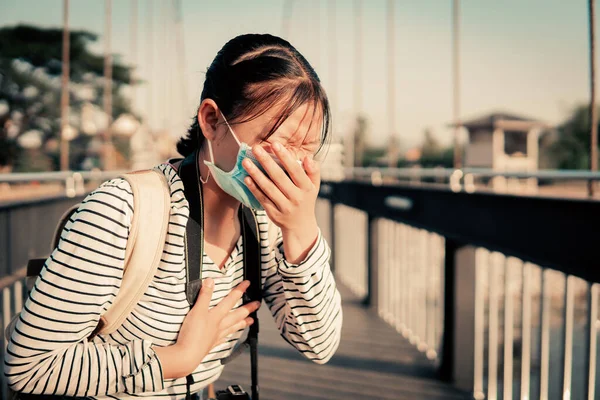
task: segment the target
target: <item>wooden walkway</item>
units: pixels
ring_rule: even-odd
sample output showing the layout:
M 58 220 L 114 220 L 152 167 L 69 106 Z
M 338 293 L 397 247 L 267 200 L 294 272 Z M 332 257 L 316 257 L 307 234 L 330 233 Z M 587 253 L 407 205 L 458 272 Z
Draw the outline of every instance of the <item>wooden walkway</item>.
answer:
M 267 307 L 263 304 L 259 313 L 260 322 L 259 347 L 259 380 L 261 400 L 327 400 L 370 399 L 410 400 L 419 399 L 470 399 L 467 394 L 437 380 L 434 367 L 430 361 L 392 328 L 359 304 L 358 300 L 345 288 L 339 287 L 343 299 L 344 321 L 341 344 L 337 352 L 327 364 L 319 365 L 309 361 L 281 338 Z M 225 367 L 220 379 L 215 386 L 221 390 L 231 383 L 239 383 L 249 392 L 250 386 L 250 367 L 249 356 L 247 352 Z

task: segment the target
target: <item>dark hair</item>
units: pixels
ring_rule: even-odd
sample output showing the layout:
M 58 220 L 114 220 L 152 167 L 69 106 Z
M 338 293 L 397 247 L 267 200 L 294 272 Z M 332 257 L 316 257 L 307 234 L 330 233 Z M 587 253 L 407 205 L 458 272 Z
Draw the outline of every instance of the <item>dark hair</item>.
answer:
M 283 103 L 280 114 L 264 139 L 272 135 L 287 118 L 301 106 L 309 102 L 313 103 L 315 112 L 319 107 L 323 118 L 321 145 L 327 140 L 331 121 L 329 102 L 317 74 L 305 58 L 286 40 L 267 34 L 246 34 L 238 36 L 226 43 L 216 56 L 207 71 L 200 102 L 208 98 L 215 101 L 231 125 L 249 121 L 257 118 L 277 103 Z M 205 139 L 201 132 L 196 113 L 185 137 L 181 138 L 177 144 L 177 151 L 185 157 L 203 145 Z

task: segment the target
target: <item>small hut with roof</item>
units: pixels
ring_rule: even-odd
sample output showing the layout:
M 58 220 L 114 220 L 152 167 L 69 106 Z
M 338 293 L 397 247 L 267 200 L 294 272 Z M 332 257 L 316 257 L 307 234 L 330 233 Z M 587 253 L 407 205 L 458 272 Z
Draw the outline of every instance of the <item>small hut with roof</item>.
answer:
M 468 142 L 465 148 L 464 161 L 464 168 L 488 168 L 498 171 L 509 171 L 530 172 L 538 170 L 539 148 L 539 135 L 543 129 L 548 128 L 547 124 L 541 121 L 506 112 L 495 112 L 461 122 L 457 124 L 468 131 Z M 451 125 L 456 126 L 457 122 Z

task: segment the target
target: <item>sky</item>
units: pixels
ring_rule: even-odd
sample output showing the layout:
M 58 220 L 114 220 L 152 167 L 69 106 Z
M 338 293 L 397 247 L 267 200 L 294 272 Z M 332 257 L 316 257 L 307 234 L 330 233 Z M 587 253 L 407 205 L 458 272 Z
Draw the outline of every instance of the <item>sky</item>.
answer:
M 268 33 L 285 37 L 301 52 L 316 69 L 333 104 L 334 131 L 340 137 L 351 131 L 357 111 L 367 117 L 369 126 L 368 140 L 375 145 L 383 145 L 393 133 L 406 149 L 422 142 L 424 129 L 430 129 L 442 143 L 451 143 L 452 132 L 448 125 L 452 120 L 452 0 L 403 0 L 394 2 L 394 86 L 388 79 L 387 0 L 362 0 L 360 59 L 356 52 L 355 2 L 351 0 L 293 0 L 286 35 L 283 30 L 285 0 L 182 0 L 184 54 L 179 59 L 176 53 L 175 19 L 171 0 L 138 0 L 138 50 L 136 58 L 131 45 L 131 0 L 112 1 L 112 52 L 119 54 L 123 61 L 138 66 L 136 74 L 147 83 L 135 91 L 135 109 L 155 126 L 170 128 L 176 135 L 183 134 L 196 109 L 204 80 L 204 73 L 219 49 L 230 39 L 241 33 Z M 556 124 L 564 120 L 575 106 L 589 101 L 588 32 L 587 0 L 503 0 L 462 0 L 460 4 L 460 116 L 465 119 L 494 111 L 509 111 Z M 62 27 L 62 0 L 0 0 L 0 26 L 24 23 L 50 27 Z M 101 53 L 104 47 L 104 18 L 105 2 L 101 0 L 70 0 L 70 23 L 72 29 L 85 29 L 101 35 L 92 48 Z M 331 40 L 331 3 L 335 3 L 335 41 Z M 391 121 L 388 103 L 390 89 L 395 100 Z M 359 59 L 362 73 L 359 80 L 354 76 Z

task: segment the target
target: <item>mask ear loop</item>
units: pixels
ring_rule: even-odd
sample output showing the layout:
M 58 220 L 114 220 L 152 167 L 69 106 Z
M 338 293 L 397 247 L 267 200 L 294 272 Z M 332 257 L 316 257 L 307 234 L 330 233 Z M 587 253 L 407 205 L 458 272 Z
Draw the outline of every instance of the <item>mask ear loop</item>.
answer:
M 233 137 L 239 147 L 241 147 L 241 143 L 237 137 L 233 130 L 229 124 L 223 113 L 221 111 L 222 118 L 223 116 L 224 121 Z
M 202 184 L 206 184 L 208 181 L 210 177 L 210 169 L 208 169 L 207 177 L 204 181 L 200 173 L 199 179 Z M 211 158 L 211 162 L 214 162 L 212 148 L 210 140 L 206 139 L 208 143 L 209 153 Z M 200 127 L 198 123 L 198 142 L 199 144 L 200 134 Z

